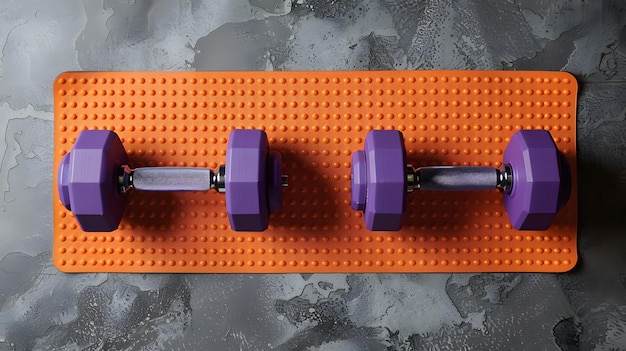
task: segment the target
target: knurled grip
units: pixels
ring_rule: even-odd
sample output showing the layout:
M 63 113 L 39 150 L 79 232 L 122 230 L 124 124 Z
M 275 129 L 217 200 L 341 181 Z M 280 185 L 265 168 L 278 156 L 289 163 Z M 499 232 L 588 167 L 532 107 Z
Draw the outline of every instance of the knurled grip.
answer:
M 417 170 L 416 174 L 420 190 L 449 191 L 464 191 L 487 190 L 495 189 L 498 184 L 498 170 L 491 167 L 448 166 L 434 166 L 432 167 L 422 167 Z
M 185 167 L 146 167 L 134 169 L 132 173 L 133 176 L 132 183 L 134 189 L 146 191 L 206 191 L 212 188 L 211 183 L 212 171 L 208 169 Z

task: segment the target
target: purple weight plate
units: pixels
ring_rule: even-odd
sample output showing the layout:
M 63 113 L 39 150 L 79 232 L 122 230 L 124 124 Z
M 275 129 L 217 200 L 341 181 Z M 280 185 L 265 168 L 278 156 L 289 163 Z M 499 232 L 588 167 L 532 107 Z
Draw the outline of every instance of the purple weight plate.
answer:
M 262 231 L 267 229 L 269 221 L 269 209 L 267 179 L 267 166 L 269 146 L 266 133 L 259 130 L 250 130 L 236 129 L 231 132 L 227 147 L 225 184 L 226 206 L 231 228 L 236 231 Z
M 63 157 L 58 174 L 58 185 L 59 194 L 64 206 L 72 211 L 81 228 L 87 232 L 109 232 L 117 229 L 121 220 L 125 206 L 125 195 L 119 191 L 117 183 L 118 172 L 121 166 L 127 163 L 127 156 L 120 139 L 114 132 L 103 130 L 87 130 L 80 133 L 71 152 Z
M 406 173 L 406 155 L 403 140 L 402 133 L 394 130 L 376 130 L 368 133 L 366 137 L 364 150 L 366 163 L 367 191 L 364 215 L 366 227 L 370 230 L 377 231 L 395 231 L 402 228 L 402 215 L 406 207 L 405 201 L 407 184 Z
M 571 186 L 570 179 L 564 179 L 565 184 L 561 184 L 560 159 L 559 152 L 549 132 L 542 130 L 523 130 L 515 133 L 512 137 L 504 153 L 504 163 L 510 165 L 512 170 L 513 187 L 511 193 L 504 195 L 503 203 L 505 207 L 511 223 L 514 228 L 520 230 L 544 230 L 548 229 L 561 205 L 561 201 L 567 201 L 568 195 L 564 196 L 564 189 L 569 193 L 567 188 Z
M 361 149 L 353 153 L 352 157 L 351 180 L 351 206 L 353 210 L 364 211 L 366 206 L 367 194 L 367 179 L 365 153 Z

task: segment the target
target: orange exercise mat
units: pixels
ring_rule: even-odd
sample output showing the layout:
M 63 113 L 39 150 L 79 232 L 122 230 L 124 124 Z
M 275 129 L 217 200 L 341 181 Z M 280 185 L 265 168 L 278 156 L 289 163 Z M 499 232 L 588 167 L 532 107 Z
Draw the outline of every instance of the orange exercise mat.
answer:
M 577 261 L 576 110 L 577 83 L 574 77 L 564 72 L 476 71 L 339 71 L 335 72 L 71 72 L 61 74 L 54 83 L 54 265 L 64 272 L 208 272 L 231 273 L 336 272 L 562 272 L 571 269 Z M 130 193 L 120 229 L 110 233 L 83 233 L 71 213 L 62 206 L 56 188 L 56 174 L 62 156 L 70 151 L 81 129 L 109 129 L 119 134 L 127 151 L 131 167 L 156 166 L 215 167 L 224 163 L 228 134 L 235 128 L 261 129 L 267 132 L 271 149 L 283 155 L 283 172 L 289 176 L 289 187 L 284 190 L 284 210 L 271 215 L 269 230 L 258 233 L 234 232 L 229 228 L 224 196 L 213 191 L 200 193 Z M 350 208 L 350 179 L 351 153 L 362 148 L 367 131 L 375 129 L 395 129 L 403 131 L 408 160 L 413 166 L 444 165 L 500 166 L 509 138 L 519 129 L 548 129 L 571 166 L 573 178 L 572 196 L 548 231 L 517 231 L 511 228 L 499 191 L 449 192 L 417 191 L 408 195 L 403 230 L 396 232 L 369 232 L 364 226 L 362 214 Z

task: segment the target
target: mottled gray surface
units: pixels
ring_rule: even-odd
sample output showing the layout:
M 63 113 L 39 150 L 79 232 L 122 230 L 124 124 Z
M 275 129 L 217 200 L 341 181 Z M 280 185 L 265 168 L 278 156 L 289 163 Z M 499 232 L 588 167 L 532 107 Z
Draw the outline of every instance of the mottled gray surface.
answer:
M 626 67 L 626 3 L 619 0 L 504 0 L 482 1 L 456 0 L 256 0 L 50 1 L 24 0 L 0 2 L 0 132 L 0 271 L 0 350 L 158 350 L 267 350 L 626 350 Z M 580 215 L 579 240 L 580 264 L 571 272 L 562 274 L 232 275 L 187 275 L 61 274 L 51 265 L 52 219 L 52 82 L 58 73 L 68 70 L 195 70 L 475 69 L 538 69 L 571 71 L 579 80 L 578 135 Z

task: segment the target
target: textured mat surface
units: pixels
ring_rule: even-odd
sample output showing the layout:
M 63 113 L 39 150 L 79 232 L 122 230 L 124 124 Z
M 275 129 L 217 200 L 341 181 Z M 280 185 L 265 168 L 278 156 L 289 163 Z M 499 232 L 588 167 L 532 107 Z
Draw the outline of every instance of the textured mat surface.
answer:
M 514 271 L 560 272 L 571 269 L 576 261 L 577 200 L 575 175 L 571 200 L 547 232 L 522 232 L 511 229 L 498 192 L 416 192 L 409 195 L 403 231 L 379 233 L 365 230 L 361 214 L 350 209 L 350 154 L 362 147 L 366 132 L 373 129 L 398 129 L 404 133 L 408 161 L 417 167 L 434 164 L 499 166 L 510 136 L 518 129 L 549 129 L 576 175 L 576 107 L 577 83 L 571 75 L 557 72 L 468 71 L 413 71 L 345 72 L 65 72 L 55 81 L 55 169 L 82 129 L 110 129 L 120 134 L 129 155 L 131 166 L 174 166 L 215 167 L 224 162 L 228 133 L 234 128 L 254 128 L 267 130 L 271 149 L 283 153 L 283 168 L 291 183 L 284 193 L 284 211 L 271 215 L 269 231 L 261 233 L 238 233 L 229 229 L 223 195 L 215 193 L 131 193 L 121 227 L 113 233 L 83 233 L 54 193 L 54 264 L 64 272 L 437 272 Z

